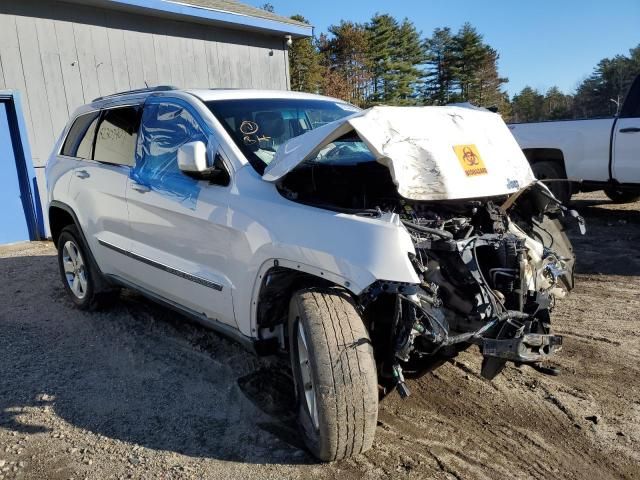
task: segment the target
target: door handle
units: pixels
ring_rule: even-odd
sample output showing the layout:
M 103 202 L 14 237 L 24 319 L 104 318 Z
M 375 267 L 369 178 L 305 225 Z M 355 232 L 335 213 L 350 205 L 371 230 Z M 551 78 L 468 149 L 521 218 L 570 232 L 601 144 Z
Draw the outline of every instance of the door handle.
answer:
M 628 128 L 623 128 L 618 131 L 621 133 L 636 133 L 640 132 L 640 127 L 626 127 Z
M 76 171 L 75 174 L 78 178 L 85 179 L 90 177 L 90 173 L 85 170 L 78 170 L 80 171 Z
M 151 190 L 148 186 L 132 181 L 131 184 L 131 188 L 136 191 L 140 193 L 146 193 L 150 191 Z

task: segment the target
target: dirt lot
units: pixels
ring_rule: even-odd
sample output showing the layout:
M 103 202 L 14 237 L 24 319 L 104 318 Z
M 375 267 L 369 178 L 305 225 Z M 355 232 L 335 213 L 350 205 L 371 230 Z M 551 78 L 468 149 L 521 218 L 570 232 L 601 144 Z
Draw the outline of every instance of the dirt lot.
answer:
M 403 402 L 395 393 L 382 400 L 375 448 L 354 460 L 325 465 L 317 464 L 300 447 L 288 413 L 291 387 L 287 376 L 279 373 L 277 359 L 256 359 L 237 346 L 128 291 L 110 311 L 86 314 L 73 309 L 65 295 L 57 271 L 54 248 L 46 242 L 0 247 L 0 479 L 172 478 L 381 478 L 640 478 L 640 204 L 613 206 L 599 194 L 577 196 L 573 204 L 588 219 L 588 236 L 574 239 L 579 258 L 577 288 L 555 311 L 556 330 L 565 336 L 565 346 L 557 360 L 564 373 L 558 377 L 544 376 L 528 368 L 509 367 L 493 383 L 479 378 L 480 357 L 475 348 L 420 379 L 408 382 L 414 394 Z

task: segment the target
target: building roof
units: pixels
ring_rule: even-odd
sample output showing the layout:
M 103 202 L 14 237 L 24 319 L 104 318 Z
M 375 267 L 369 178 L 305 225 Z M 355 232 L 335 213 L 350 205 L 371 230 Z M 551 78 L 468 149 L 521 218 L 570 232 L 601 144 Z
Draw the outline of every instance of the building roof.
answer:
M 245 4 L 235 0 L 63 0 L 70 2 L 138 13 L 200 23 L 216 25 L 231 28 L 258 31 L 270 34 L 285 35 L 290 35 L 295 38 L 307 37 L 313 35 L 313 29 L 311 25 L 272 13 L 262 9 Z
M 297 21 L 287 17 L 281 16 L 263 9 L 248 5 L 235 0 L 164 0 L 173 3 L 182 3 L 204 8 L 229 12 L 277 21 L 305 27 L 308 29 L 309 25 L 303 22 Z

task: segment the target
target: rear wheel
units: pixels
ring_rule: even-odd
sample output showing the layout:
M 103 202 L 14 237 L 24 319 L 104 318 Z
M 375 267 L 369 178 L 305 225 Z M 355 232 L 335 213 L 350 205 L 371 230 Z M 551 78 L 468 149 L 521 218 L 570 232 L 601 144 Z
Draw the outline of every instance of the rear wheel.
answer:
M 306 445 L 313 455 L 324 461 L 332 461 L 351 457 L 369 449 L 373 442 L 377 420 L 378 404 L 377 377 L 373 351 L 367 331 L 350 297 L 337 289 L 309 289 L 296 292 L 291 299 L 289 314 L 289 340 L 292 368 L 296 391 L 296 412 L 299 429 Z
M 618 203 L 622 204 L 627 203 L 632 203 L 638 201 L 640 198 L 640 193 L 636 191 L 630 190 L 622 190 L 614 187 L 612 188 L 605 189 L 605 193 L 609 199 L 611 199 L 614 203 Z
M 568 203 L 571 197 L 571 185 L 566 179 L 566 175 L 561 165 L 553 161 L 538 161 L 531 165 L 532 170 L 537 179 L 542 180 L 556 198 L 564 204 Z M 544 180 L 565 180 L 563 181 L 554 181 L 544 182 Z
M 74 303 L 79 309 L 88 310 L 96 309 L 104 305 L 108 300 L 113 289 L 108 290 L 91 254 L 85 246 L 75 225 L 68 225 L 62 231 L 57 242 L 59 268 L 65 289 Z

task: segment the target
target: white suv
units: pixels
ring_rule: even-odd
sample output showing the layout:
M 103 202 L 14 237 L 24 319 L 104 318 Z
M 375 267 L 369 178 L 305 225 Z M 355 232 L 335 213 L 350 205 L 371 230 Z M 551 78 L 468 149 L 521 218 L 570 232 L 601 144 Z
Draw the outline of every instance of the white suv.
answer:
M 289 352 L 297 400 L 296 412 L 302 436 L 310 451 L 324 461 L 357 455 L 371 447 L 376 426 L 379 392 L 395 387 L 403 397 L 409 394 L 403 375 L 416 375 L 474 343 L 484 355 L 482 375 L 492 379 L 508 360 L 553 372 L 539 363 L 560 348 L 561 338 L 550 333 L 550 309 L 572 288 L 573 252 L 559 220 L 567 212 L 533 176 L 528 164 L 499 115 L 469 107 L 377 107 L 364 112 L 340 100 L 291 92 L 240 90 L 180 90 L 167 86 L 102 97 L 76 111 L 53 151 L 47 167 L 49 227 L 58 252 L 62 280 L 75 305 L 86 310 L 105 304 L 120 287 L 132 288 L 240 342 L 261 354 Z

